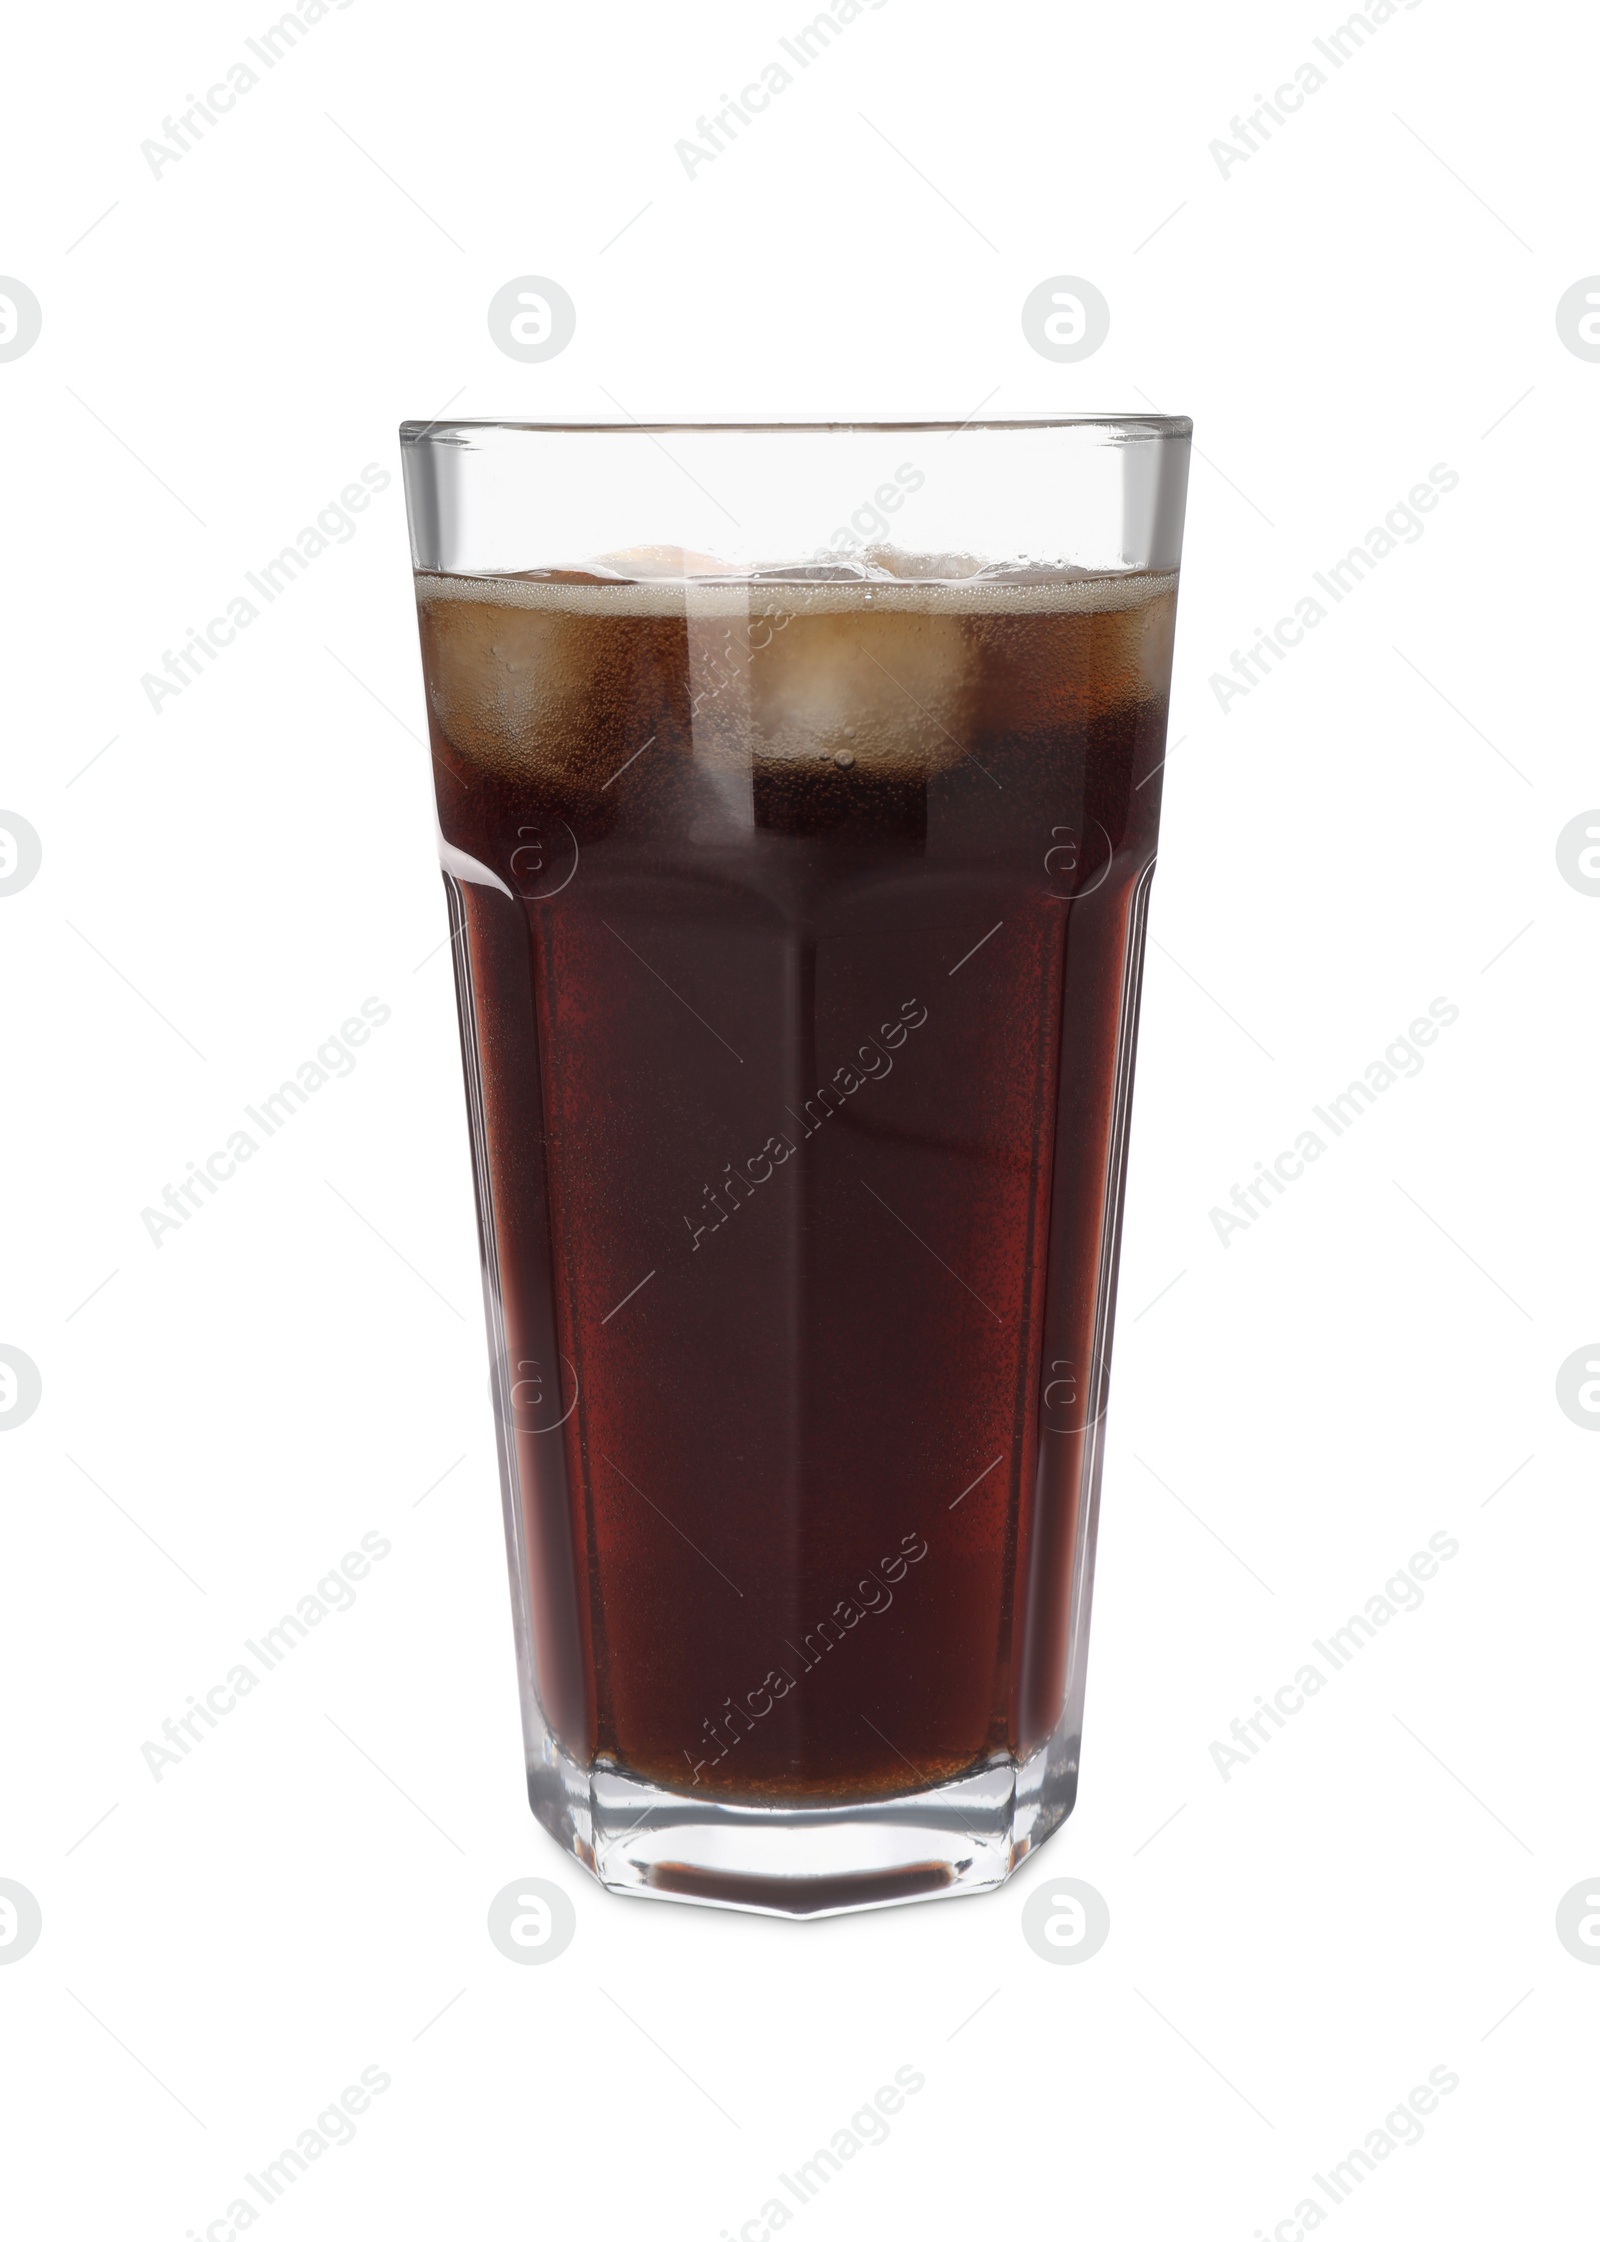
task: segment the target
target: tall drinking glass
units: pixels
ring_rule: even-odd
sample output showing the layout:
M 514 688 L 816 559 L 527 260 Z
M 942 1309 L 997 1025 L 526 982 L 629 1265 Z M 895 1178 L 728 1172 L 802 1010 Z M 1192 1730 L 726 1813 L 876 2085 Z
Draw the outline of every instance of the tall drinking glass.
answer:
M 1091 1570 L 1143 939 L 1155 849 L 1190 423 L 1176 418 L 1059 418 L 942 426 L 564 426 L 434 421 L 401 429 L 442 856 L 453 939 L 531 1796 L 536 1817 L 611 1890 L 788 1913 L 825 1912 L 994 1887 L 1066 1817 L 1076 1792 Z

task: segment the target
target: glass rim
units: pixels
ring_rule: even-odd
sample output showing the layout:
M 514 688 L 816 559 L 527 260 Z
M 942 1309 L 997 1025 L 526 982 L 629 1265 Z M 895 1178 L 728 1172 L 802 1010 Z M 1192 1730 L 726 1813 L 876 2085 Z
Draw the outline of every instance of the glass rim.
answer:
M 988 419 L 855 421 L 673 419 L 658 421 L 528 420 L 488 417 L 402 421 L 398 438 L 404 447 L 434 442 L 461 443 L 477 432 L 545 433 L 563 435 L 792 435 L 954 434 L 968 431 L 1001 432 L 1077 428 L 1103 428 L 1126 440 L 1189 439 L 1192 435 L 1193 421 L 1184 415 L 1045 412 Z

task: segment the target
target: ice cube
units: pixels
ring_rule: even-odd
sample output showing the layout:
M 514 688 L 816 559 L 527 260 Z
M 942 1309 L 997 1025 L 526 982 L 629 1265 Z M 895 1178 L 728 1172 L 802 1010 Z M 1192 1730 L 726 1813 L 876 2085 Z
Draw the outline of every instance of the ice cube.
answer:
M 598 796 L 606 779 L 628 755 L 635 677 L 606 655 L 615 652 L 615 626 L 556 587 L 539 597 L 543 587 L 476 584 L 454 578 L 447 594 L 418 587 L 424 662 L 433 717 L 453 749 L 473 763 L 517 778 L 544 780 L 573 801 Z
M 805 594 L 771 616 L 771 638 L 753 654 L 750 672 L 750 717 L 756 757 L 764 762 L 853 769 L 862 774 L 912 780 L 949 767 L 965 755 L 970 734 L 975 682 L 960 615 L 879 605 L 872 587 L 836 587 Z

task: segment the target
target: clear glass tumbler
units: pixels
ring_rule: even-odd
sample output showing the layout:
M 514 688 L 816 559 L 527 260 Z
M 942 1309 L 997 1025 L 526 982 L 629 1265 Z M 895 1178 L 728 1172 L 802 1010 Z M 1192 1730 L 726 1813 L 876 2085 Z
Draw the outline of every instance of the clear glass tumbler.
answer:
M 1069 1813 L 1076 1789 L 1094 1529 L 1144 928 L 1155 850 L 1190 424 L 1185 419 L 1076 417 L 948 425 L 740 427 L 406 423 L 402 439 L 444 873 L 456 965 L 532 1809 L 609 1889 L 791 1914 L 993 1888 Z

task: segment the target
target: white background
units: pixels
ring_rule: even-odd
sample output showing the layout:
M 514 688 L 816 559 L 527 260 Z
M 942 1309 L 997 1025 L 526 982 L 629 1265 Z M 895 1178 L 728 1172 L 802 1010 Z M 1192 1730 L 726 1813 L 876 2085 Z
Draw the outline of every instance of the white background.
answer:
M 1599 1445 L 1556 1407 L 1556 1370 L 1600 1331 L 1588 1100 L 1600 903 L 1559 876 L 1556 834 L 1598 798 L 1589 679 L 1599 370 L 1561 345 L 1556 300 L 1600 264 L 1592 185 L 1595 28 L 1577 9 L 1401 8 L 1256 154 L 1223 175 L 1208 145 L 1315 53 L 1341 9 L 887 5 L 868 12 L 692 182 L 673 147 L 809 18 L 763 4 L 544 11 L 481 0 L 336 10 L 159 179 L 140 150 L 274 18 L 214 5 L 30 11 L 11 32 L 0 265 L 43 304 L 41 340 L 2 365 L 7 706 L 1 802 L 42 836 L 40 875 L 0 905 L 6 1104 L 0 1336 L 40 1366 L 42 1404 L 2 1440 L 4 1707 L 0 1869 L 39 1897 L 44 1936 L 0 1981 L 3 2186 L 19 2236 L 196 2237 L 369 2064 L 393 2084 L 260 2222 L 274 2235 L 767 2232 L 759 2206 L 903 2064 L 927 2085 L 794 2221 L 835 2236 L 1079 2228 L 1095 2236 L 1292 2237 L 1308 2195 L 1353 2236 L 1568 2231 L 1587 2194 L 1599 1978 L 1556 1941 L 1557 1900 L 1598 1868 L 1591 1639 Z M 800 1925 L 607 1898 L 533 1825 L 525 1807 L 456 1033 L 432 832 L 394 426 L 408 415 L 932 417 L 1150 402 L 1197 422 L 1164 825 L 1139 1070 L 1081 1801 L 1066 1830 L 997 1897 Z M 393 1544 L 359 1594 L 158 1784 L 140 1750 L 367 1531 Z M 140 1215 L 370 996 L 393 1010 L 359 1060 L 158 1250 Z M 371 461 L 394 476 L 357 528 L 159 714 L 139 682 Z M 1460 487 L 1267 681 L 1223 711 L 1208 681 L 1440 461 Z M 1224 1248 L 1208 1215 L 1439 996 L 1460 1019 L 1313 1170 Z M 1440 1530 L 1460 1554 L 1283 1732 L 1224 1783 L 1209 1748 Z M 513 1968 L 485 1935 L 488 1899 L 529 1873 L 572 1893 L 578 1935 L 549 1967 Z M 548 364 L 514 364 L 485 328 L 492 292 L 527 272 L 556 277 L 578 305 L 576 340 Z M 1110 340 L 1085 364 L 1049 364 L 1023 338 L 1023 297 L 1058 273 L 1090 277 L 1111 303 Z M 1019 1933 L 1028 1891 L 1067 1873 L 1106 1895 L 1111 1940 L 1082 1967 L 1048 1967 Z M 1337 2210 L 1313 2185 L 1439 2064 L 1460 2084 Z

